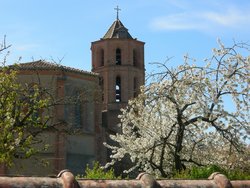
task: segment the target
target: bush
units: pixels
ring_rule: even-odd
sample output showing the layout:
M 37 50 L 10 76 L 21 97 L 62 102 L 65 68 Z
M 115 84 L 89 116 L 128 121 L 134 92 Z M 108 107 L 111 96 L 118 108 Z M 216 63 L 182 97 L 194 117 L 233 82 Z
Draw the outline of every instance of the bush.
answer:
M 180 172 L 182 173 L 175 173 L 173 177 L 173 178 L 182 179 L 207 179 L 211 174 L 215 172 L 219 172 L 225 175 L 228 179 L 233 180 L 245 180 L 250 179 L 250 175 L 248 173 L 244 172 L 241 170 L 240 169 L 228 170 L 221 168 L 215 165 L 210 165 L 212 166 L 202 167 L 198 167 L 194 166 L 189 169 L 185 169 L 187 170 Z
M 219 172 L 224 174 L 224 170 L 214 165 L 211 166 L 205 167 L 198 167 L 194 166 L 189 169 L 186 169 L 186 170 L 179 173 L 176 173 L 173 178 L 184 179 L 206 179 L 214 172 Z
M 85 175 L 84 176 L 82 175 L 77 175 L 76 179 L 77 178 L 94 179 L 108 179 L 112 180 L 117 179 L 121 179 L 120 175 L 119 177 L 115 176 L 114 169 L 112 168 L 108 170 L 106 170 L 100 166 L 99 162 L 95 161 L 94 163 L 93 161 L 93 168 L 90 168 L 88 164 L 87 167 L 85 171 Z
M 227 179 L 234 180 L 250 180 L 250 174 L 242 171 L 240 169 L 238 170 L 229 171 L 226 176 L 229 178 Z

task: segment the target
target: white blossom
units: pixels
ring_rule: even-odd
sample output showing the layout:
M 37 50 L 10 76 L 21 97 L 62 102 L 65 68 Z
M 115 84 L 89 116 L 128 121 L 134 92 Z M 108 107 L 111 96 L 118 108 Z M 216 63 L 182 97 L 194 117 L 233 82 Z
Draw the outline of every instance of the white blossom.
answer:
M 141 87 L 141 93 L 137 98 L 130 100 L 127 107 L 122 110 L 122 115 L 119 116 L 122 126 L 121 133 L 109 137 L 114 141 L 117 142 L 117 146 L 105 145 L 113 151 L 114 155 L 110 156 L 112 161 L 105 166 L 113 165 L 117 161 L 123 159 L 127 153 L 131 161 L 134 165 L 125 172 L 130 172 L 138 168 L 143 171 L 159 176 L 168 176 L 173 173 L 173 169 L 181 170 L 183 165 L 188 166 L 193 164 L 198 165 L 202 165 L 215 164 L 229 168 L 236 165 L 247 164 L 248 160 L 240 160 L 241 152 L 244 146 L 243 139 L 249 143 L 250 124 L 249 126 L 249 70 L 249 57 L 244 57 L 236 52 L 238 46 L 236 44 L 231 48 L 227 48 L 219 41 L 220 49 L 213 49 L 214 55 L 204 67 L 199 67 L 195 65 L 189 65 L 190 58 L 186 55 L 184 64 L 174 69 L 161 70 L 166 74 L 159 74 L 159 81 L 151 84 L 147 86 Z

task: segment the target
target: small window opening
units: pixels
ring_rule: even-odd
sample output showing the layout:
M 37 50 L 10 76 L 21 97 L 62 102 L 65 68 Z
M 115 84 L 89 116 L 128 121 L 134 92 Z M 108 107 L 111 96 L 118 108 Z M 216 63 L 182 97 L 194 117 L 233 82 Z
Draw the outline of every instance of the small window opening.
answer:
M 116 83 L 115 87 L 116 93 L 116 102 L 121 102 L 121 80 L 119 76 L 117 77 L 116 78 Z
M 74 108 L 75 114 L 75 126 L 76 128 L 80 128 L 82 123 L 82 104 L 81 97 L 81 93 L 80 91 L 76 91 L 75 95 L 76 99 Z
M 99 84 L 101 88 L 102 96 L 101 97 L 103 102 L 104 100 L 104 80 L 102 76 L 99 80 Z
M 101 49 L 101 63 L 100 61 L 101 66 L 104 66 L 104 51 L 105 50 Z
M 137 55 L 136 50 L 133 50 L 133 66 L 137 66 Z
M 121 65 L 121 51 L 118 47 L 118 49 L 116 49 L 116 65 Z

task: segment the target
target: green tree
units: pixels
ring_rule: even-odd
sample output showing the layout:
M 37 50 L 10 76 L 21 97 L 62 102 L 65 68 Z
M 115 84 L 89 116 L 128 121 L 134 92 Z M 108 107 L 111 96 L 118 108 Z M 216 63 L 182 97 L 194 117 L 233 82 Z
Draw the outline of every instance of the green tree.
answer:
M 4 42 L 0 46 L 0 54 L 3 58 L 2 59 L 2 66 L 0 70 L 0 163 L 3 163 L 9 166 L 13 164 L 13 158 L 26 158 L 30 156 L 38 151 L 38 149 L 35 149 L 34 145 L 39 143 L 41 140 L 37 138 L 40 133 L 50 128 L 48 125 L 49 116 L 48 116 L 50 107 L 52 103 L 50 96 L 46 91 L 46 90 L 35 84 L 33 85 L 22 85 L 17 82 L 17 70 L 15 70 L 15 66 L 5 66 L 6 58 L 8 54 L 7 50 L 11 46 L 7 46 L 4 38 Z M 42 149 L 46 148 L 45 144 Z
M 34 65 L 33 74 L 36 78 L 31 80 L 29 83 L 23 83 L 26 81 L 19 80 L 20 77 L 19 70 L 22 70 L 22 65 L 15 64 L 17 65 L 6 66 L 10 45 L 6 45 L 5 38 L 0 45 L 0 70 L 0 164 L 3 163 L 9 166 L 15 162 L 15 158 L 23 159 L 24 158 L 28 158 L 40 151 L 48 148 L 48 141 L 44 139 L 43 134 L 48 131 L 56 133 L 75 134 L 79 133 L 83 130 L 76 126 L 80 120 L 74 120 L 81 117 L 74 115 L 75 112 L 67 114 L 67 118 L 59 116 L 57 116 L 57 110 L 62 108 L 66 109 L 70 107 L 76 111 L 79 111 L 79 105 L 82 104 L 94 101 L 96 103 L 100 101 L 99 95 L 95 95 L 91 96 L 90 93 L 99 93 L 98 87 L 92 86 L 90 87 L 86 86 L 76 86 L 72 87 L 78 92 L 74 95 L 74 91 L 68 93 L 63 96 L 58 96 L 58 86 L 53 85 L 53 81 L 58 78 L 56 74 L 52 74 L 49 81 L 44 81 Z M 58 63 L 53 60 L 53 64 L 55 68 L 61 71 L 64 71 L 63 67 Z
M 0 142 L 0 162 L 6 163 L 10 165 L 12 162 L 14 157 L 20 158 L 21 157 L 28 157 L 32 155 L 36 150 L 31 146 L 36 143 L 37 143 L 36 136 L 43 130 L 48 128 L 46 122 L 47 124 L 48 117 L 44 115 L 49 106 L 49 99 L 37 85 L 22 87 L 16 80 L 16 71 L 12 69 L 6 67 L 2 67 L 0 74 Z

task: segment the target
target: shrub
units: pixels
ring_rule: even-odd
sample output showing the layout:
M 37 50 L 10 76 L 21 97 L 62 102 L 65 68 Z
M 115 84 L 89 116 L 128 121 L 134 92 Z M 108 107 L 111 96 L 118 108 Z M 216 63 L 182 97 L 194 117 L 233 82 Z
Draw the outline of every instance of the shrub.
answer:
M 198 167 L 194 166 L 189 169 L 186 169 L 186 170 L 179 173 L 175 173 L 173 177 L 173 178 L 182 179 L 207 179 L 211 174 L 215 172 L 219 172 L 225 175 L 228 179 L 233 180 L 245 180 L 250 179 L 250 175 L 247 173 L 239 169 L 229 170 L 224 169 L 215 165 L 211 165 L 211 166 L 202 167 Z
M 114 169 L 112 168 L 108 170 L 105 170 L 105 169 L 101 167 L 99 162 L 95 161 L 94 163 L 93 161 L 93 168 L 90 168 L 88 164 L 87 167 L 85 171 L 85 175 L 84 176 L 82 175 L 77 175 L 76 179 L 77 178 L 94 179 L 108 179 L 112 180 L 117 179 L 121 179 L 121 177 L 119 176 L 117 177 L 114 172 Z
M 231 180 L 250 180 L 250 174 L 242 171 L 243 170 L 238 169 L 240 170 L 237 170 L 229 171 L 226 176 Z

